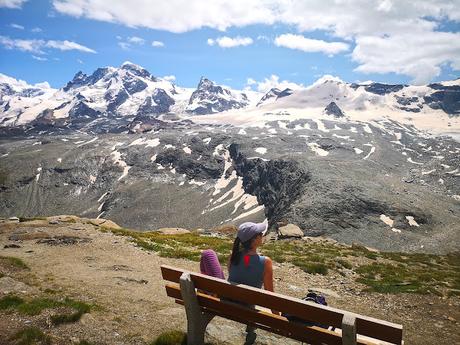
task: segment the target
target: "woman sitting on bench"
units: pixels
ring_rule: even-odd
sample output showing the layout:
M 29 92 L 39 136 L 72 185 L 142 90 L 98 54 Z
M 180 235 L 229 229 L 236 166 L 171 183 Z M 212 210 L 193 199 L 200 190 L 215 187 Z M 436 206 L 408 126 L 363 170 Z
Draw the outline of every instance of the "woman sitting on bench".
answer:
M 261 289 L 263 284 L 264 289 L 273 292 L 273 275 L 272 260 L 268 257 L 257 254 L 257 248 L 262 245 L 262 239 L 268 227 L 268 223 L 257 223 L 247 222 L 239 225 L 237 236 L 234 242 L 232 252 L 228 266 L 229 274 L 228 281 L 232 283 L 249 285 Z M 245 344 L 254 344 L 256 337 L 255 328 L 248 325 L 246 329 L 247 334 Z M 278 314 L 275 310 L 271 312 Z

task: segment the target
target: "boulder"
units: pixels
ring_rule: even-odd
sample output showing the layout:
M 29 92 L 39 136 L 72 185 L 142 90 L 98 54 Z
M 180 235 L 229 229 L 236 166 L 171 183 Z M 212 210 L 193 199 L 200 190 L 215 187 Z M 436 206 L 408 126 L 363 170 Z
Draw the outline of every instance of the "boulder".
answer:
M 186 229 L 180 228 L 161 228 L 156 231 L 157 232 L 167 235 L 177 235 L 186 234 L 190 233 L 190 231 Z
M 285 226 L 279 227 L 278 232 L 279 237 L 282 238 L 293 238 L 291 237 L 297 238 L 301 238 L 304 236 L 303 231 L 296 225 L 292 224 L 288 224 Z
M 110 229 L 123 229 L 119 225 L 112 221 L 107 219 L 99 218 L 97 219 L 88 219 L 87 222 L 88 223 L 93 225 L 102 227 Z

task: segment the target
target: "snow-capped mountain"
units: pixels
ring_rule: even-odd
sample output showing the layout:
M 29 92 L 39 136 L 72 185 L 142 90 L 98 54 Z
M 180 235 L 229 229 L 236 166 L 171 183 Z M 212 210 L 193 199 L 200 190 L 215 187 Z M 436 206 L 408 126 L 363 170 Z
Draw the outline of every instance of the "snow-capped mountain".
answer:
M 244 92 L 237 91 L 218 85 L 206 78 L 202 77 L 196 89 L 192 94 L 190 98 L 189 103 L 185 110 L 189 113 L 200 115 L 216 113 L 234 109 L 238 109 L 243 108 L 249 105 L 249 100 L 247 96 Z
M 10 125 L 16 118 L 19 113 L 25 111 L 25 109 L 37 106 L 57 91 L 50 87 L 48 83 L 41 83 L 33 85 L 30 85 L 23 81 L 14 79 L 3 74 L 0 74 L 0 126 Z
M 421 86 L 403 85 L 391 85 L 378 83 L 352 84 L 343 81 L 336 77 L 324 76 L 307 88 L 296 90 L 289 90 L 288 94 L 284 95 L 277 89 L 271 89 L 261 100 L 258 105 L 271 104 L 271 108 L 324 108 L 333 102 L 340 108 L 345 110 L 362 111 L 376 110 L 399 111 L 414 113 L 441 110 L 448 115 L 455 116 L 460 115 L 460 79 L 452 81 Z
M 149 128 L 155 128 L 160 124 L 156 120 L 160 115 L 171 113 L 195 119 L 197 115 L 212 115 L 231 112 L 233 117 L 237 114 L 240 120 L 263 118 L 267 113 L 284 114 L 307 116 L 337 116 L 362 120 L 363 116 L 388 116 L 397 120 L 413 118 L 417 121 L 423 121 L 443 118 L 443 127 L 451 126 L 452 119 L 460 114 L 460 79 L 422 86 L 400 85 L 390 85 L 370 82 L 358 84 L 345 82 L 336 77 L 324 76 L 308 87 L 294 90 L 273 88 L 264 95 L 251 90 L 238 91 L 215 83 L 207 78 L 202 77 L 196 89 L 179 87 L 168 80 L 156 77 L 142 67 L 126 61 L 119 67 L 107 67 L 99 68 L 89 75 L 79 72 L 61 89 L 53 89 L 46 83 L 31 85 L 0 74 L 0 126 L 12 128 L 24 126 L 39 128 L 49 127 L 91 130 L 95 132 L 117 132 L 136 129 L 143 131 Z

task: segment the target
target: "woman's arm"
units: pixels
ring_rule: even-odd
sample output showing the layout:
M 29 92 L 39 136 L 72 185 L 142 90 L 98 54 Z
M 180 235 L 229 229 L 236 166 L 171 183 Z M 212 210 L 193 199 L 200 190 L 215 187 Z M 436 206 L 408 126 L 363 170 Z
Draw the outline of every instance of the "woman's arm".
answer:
M 269 257 L 265 257 L 264 271 L 264 275 L 263 280 L 264 289 L 272 292 L 274 291 L 273 278 L 273 268 L 272 261 Z
M 264 280 L 263 285 L 264 283 L 264 289 L 269 291 L 274 292 L 273 275 L 273 268 L 272 261 L 269 257 L 265 257 L 264 272 Z M 280 315 L 280 312 L 276 311 L 277 310 L 272 310 L 272 314 Z

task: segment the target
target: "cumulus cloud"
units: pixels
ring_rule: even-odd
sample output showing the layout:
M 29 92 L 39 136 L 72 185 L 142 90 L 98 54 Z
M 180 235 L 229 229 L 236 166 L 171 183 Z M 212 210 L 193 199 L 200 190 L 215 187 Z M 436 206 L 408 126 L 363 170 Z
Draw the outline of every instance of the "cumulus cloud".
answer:
M 24 26 L 14 23 L 12 23 L 11 22 L 10 27 L 21 30 L 24 30 Z
M 341 42 L 328 42 L 321 40 L 307 38 L 301 35 L 288 34 L 284 34 L 279 36 L 275 40 L 275 45 L 292 49 L 300 50 L 306 52 L 319 52 L 324 53 L 330 56 L 349 50 L 349 45 L 345 43 Z
M 426 33 L 422 36 L 412 33 L 407 33 L 403 35 L 386 37 L 376 37 L 370 36 L 360 37 L 356 39 L 357 44 L 352 54 L 352 59 L 360 65 L 355 70 L 359 72 L 370 73 L 388 73 L 393 72 L 410 76 L 413 78 L 412 82 L 416 84 L 426 84 L 441 73 L 441 66 L 445 63 L 449 63 L 454 70 L 460 70 L 460 33 L 438 32 Z
M 390 72 L 411 75 L 416 81 L 435 77 L 442 64 L 450 63 L 456 69 L 457 64 L 451 61 L 451 48 L 445 45 L 423 44 L 415 47 L 426 66 L 422 69 L 414 67 L 413 62 L 405 59 L 398 60 L 404 65 L 394 65 L 389 63 L 385 66 L 374 61 L 374 54 L 383 56 L 390 55 L 381 40 L 388 39 L 392 42 L 393 53 L 409 51 L 404 39 L 409 32 L 414 36 L 434 38 L 444 42 L 444 34 L 441 23 L 446 20 L 460 22 L 460 7 L 457 0 L 424 0 L 410 1 L 376 0 L 369 1 L 357 0 L 342 1 L 324 0 L 251 0 L 222 0 L 218 1 L 198 0 L 185 2 L 181 0 L 168 0 L 152 6 L 150 0 L 133 0 L 128 2 L 121 0 L 106 1 L 96 0 L 52 0 L 54 8 L 57 12 L 77 17 L 84 17 L 102 21 L 119 23 L 132 27 L 142 27 L 179 33 L 206 27 L 221 30 L 233 27 L 241 27 L 256 24 L 272 25 L 278 23 L 296 27 L 300 33 L 318 30 L 324 32 L 330 36 L 346 40 L 350 46 L 354 46 L 353 59 L 359 64 L 357 71 L 364 73 L 375 71 L 380 74 Z M 334 51 L 344 48 L 342 41 L 339 47 L 319 42 L 304 42 L 294 49 L 306 48 L 307 52 L 328 49 Z M 372 53 L 368 52 L 369 38 L 378 42 L 373 44 L 377 50 Z M 211 39 L 207 43 L 218 44 L 217 40 Z M 433 54 L 438 54 L 441 58 L 434 59 Z M 13 1 L 19 4 L 23 1 Z
M 62 41 L 50 40 L 49 41 L 33 39 L 28 40 L 20 39 L 12 39 L 8 37 L 4 36 L 0 36 L 0 45 L 7 49 L 24 51 L 39 54 L 44 54 L 46 49 L 55 49 L 63 51 L 76 50 L 88 53 L 96 53 L 96 51 L 92 49 L 74 42 L 66 40 Z
M 162 41 L 158 41 L 156 40 L 152 42 L 152 46 L 155 47 L 164 47 L 164 43 Z
M 208 39 L 207 42 L 208 45 L 212 46 L 216 44 L 221 47 L 224 48 L 231 48 L 239 46 L 247 46 L 253 44 L 253 39 L 249 37 L 244 37 L 238 36 L 233 38 L 225 36 L 214 39 Z
M 304 88 L 304 84 L 299 84 L 285 80 L 280 80 L 279 76 L 273 74 L 269 78 L 265 78 L 261 81 L 257 81 L 252 78 L 248 78 L 246 83 L 248 88 L 251 89 L 255 87 L 257 91 L 265 93 L 269 91 L 269 90 L 273 88 L 277 88 L 281 90 L 288 88 L 295 90 Z
M 18 9 L 22 7 L 23 3 L 24 3 L 28 0 L 0 0 L 0 8 L 3 7 L 10 8 L 14 8 Z

